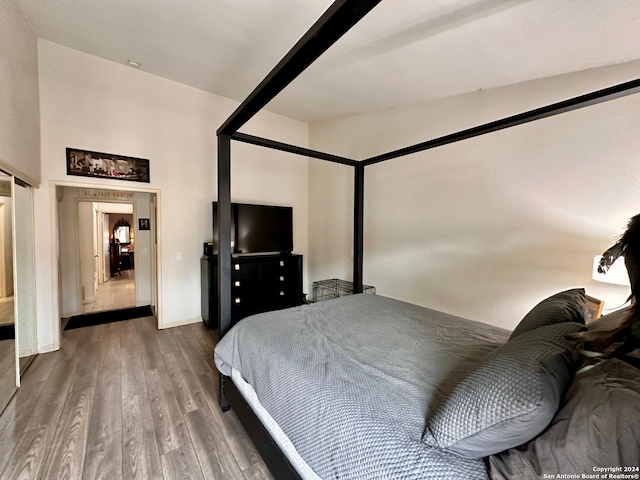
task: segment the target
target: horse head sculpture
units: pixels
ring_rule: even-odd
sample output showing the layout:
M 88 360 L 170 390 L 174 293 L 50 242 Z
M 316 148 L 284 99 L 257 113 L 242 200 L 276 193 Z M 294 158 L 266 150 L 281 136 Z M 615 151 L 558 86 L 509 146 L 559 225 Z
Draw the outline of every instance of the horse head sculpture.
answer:
M 605 251 L 598 267 L 598 271 L 605 274 L 613 263 L 622 255 L 625 260 L 625 265 L 630 278 L 631 294 L 629 298 L 631 305 L 624 309 L 606 316 L 616 321 L 615 327 L 608 329 L 593 329 L 566 336 L 571 341 L 582 344 L 581 351 L 587 359 L 586 363 L 593 363 L 593 359 L 617 357 L 623 356 L 635 349 L 640 347 L 640 310 L 636 301 L 640 286 L 640 213 L 629 220 L 626 230 L 615 244 Z

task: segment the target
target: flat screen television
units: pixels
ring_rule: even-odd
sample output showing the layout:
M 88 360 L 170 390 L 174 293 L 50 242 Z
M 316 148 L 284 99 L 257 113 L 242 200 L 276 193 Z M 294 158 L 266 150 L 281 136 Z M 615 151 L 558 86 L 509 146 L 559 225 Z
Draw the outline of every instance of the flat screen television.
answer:
M 278 253 L 291 253 L 293 249 L 293 211 L 292 207 L 232 203 L 231 208 L 232 223 L 231 228 L 231 248 L 233 254 Z M 214 252 L 217 253 L 219 230 L 216 224 L 217 210 L 217 202 L 213 202 L 213 214 Z

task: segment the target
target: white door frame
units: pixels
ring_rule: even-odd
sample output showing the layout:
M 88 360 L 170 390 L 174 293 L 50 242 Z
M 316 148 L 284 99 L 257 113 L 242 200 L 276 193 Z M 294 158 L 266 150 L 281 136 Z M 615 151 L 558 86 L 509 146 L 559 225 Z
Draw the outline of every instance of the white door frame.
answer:
M 97 190 L 104 190 L 138 192 L 155 194 L 157 211 L 156 226 L 156 233 L 157 242 L 155 246 L 155 255 L 153 259 L 157 267 L 151 271 L 152 279 L 155 273 L 155 297 L 156 301 L 155 310 L 159 330 L 164 327 L 163 317 L 162 288 L 162 246 L 161 189 L 147 188 L 134 185 L 128 186 L 120 185 L 116 186 L 91 183 L 64 181 L 50 181 L 50 190 L 51 226 L 53 234 L 53 240 L 51 244 L 53 258 L 59 260 L 52 263 L 52 278 L 58 280 L 60 275 L 59 253 L 60 249 L 59 238 L 59 218 L 57 192 L 57 187 L 68 187 L 85 188 Z M 56 316 L 61 312 L 61 290 L 59 281 L 55 281 L 53 285 L 53 300 L 57 308 Z M 54 348 L 60 348 L 61 338 L 60 322 L 58 318 L 54 323 L 53 335 L 54 339 Z M 116 200 L 103 200 L 110 203 L 116 203 Z M 128 203 L 133 203 L 129 199 Z
M 100 257 L 99 253 L 101 249 L 102 245 L 97 243 L 101 240 L 100 234 L 102 230 L 98 225 L 100 217 L 99 213 L 96 208 L 94 201 L 93 218 L 93 230 L 94 262 L 94 274 L 93 281 L 94 297 L 98 289 L 99 283 L 99 276 L 101 272 L 100 263 Z
M 97 253 L 98 251 L 98 287 L 105 282 L 104 254 L 103 236 L 104 224 L 105 213 L 101 211 L 97 211 L 96 230 L 96 235 L 98 246 Z

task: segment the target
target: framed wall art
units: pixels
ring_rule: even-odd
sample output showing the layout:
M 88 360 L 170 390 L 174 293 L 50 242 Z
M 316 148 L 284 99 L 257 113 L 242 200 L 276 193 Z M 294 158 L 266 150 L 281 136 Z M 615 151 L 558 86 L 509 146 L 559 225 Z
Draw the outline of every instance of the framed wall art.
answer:
M 127 156 L 68 148 L 66 149 L 67 167 L 67 174 L 70 175 L 132 181 L 150 183 L 149 160 Z
M 146 230 L 150 230 L 150 220 L 147 218 L 139 218 L 139 230 L 142 231 Z
M 588 309 L 587 316 L 585 319 L 585 323 L 587 324 L 597 319 L 601 316 L 603 309 L 604 301 L 587 295 L 586 297 L 587 301 L 587 305 Z

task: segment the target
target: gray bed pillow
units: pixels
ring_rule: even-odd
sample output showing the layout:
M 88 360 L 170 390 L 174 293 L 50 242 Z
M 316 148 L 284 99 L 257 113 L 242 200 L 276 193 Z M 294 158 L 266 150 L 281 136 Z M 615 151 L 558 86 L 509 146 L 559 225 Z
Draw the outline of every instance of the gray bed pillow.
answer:
M 523 334 L 501 346 L 482 359 L 478 367 L 460 382 L 428 421 L 423 437 L 423 442 L 431 446 L 443 448 L 468 457 L 481 458 L 523 444 L 538 435 L 552 420 L 563 396 L 573 377 L 579 361 L 579 356 L 566 342 L 564 335 L 582 330 L 584 326 L 578 323 L 567 322 L 541 327 Z
M 585 318 L 588 312 L 585 292 L 584 288 L 576 288 L 557 293 L 541 301 L 526 314 L 512 333 L 509 339 L 510 340 L 529 331 L 534 330 L 543 326 L 559 323 L 570 322 L 585 324 Z
M 576 376 L 566 396 L 562 407 L 544 433 L 526 444 L 490 457 L 489 462 L 492 479 L 540 479 L 548 472 L 568 472 L 579 475 L 596 473 L 594 467 L 637 466 L 640 454 L 640 369 L 617 359 L 612 359 Z M 628 473 L 637 475 L 637 470 Z

